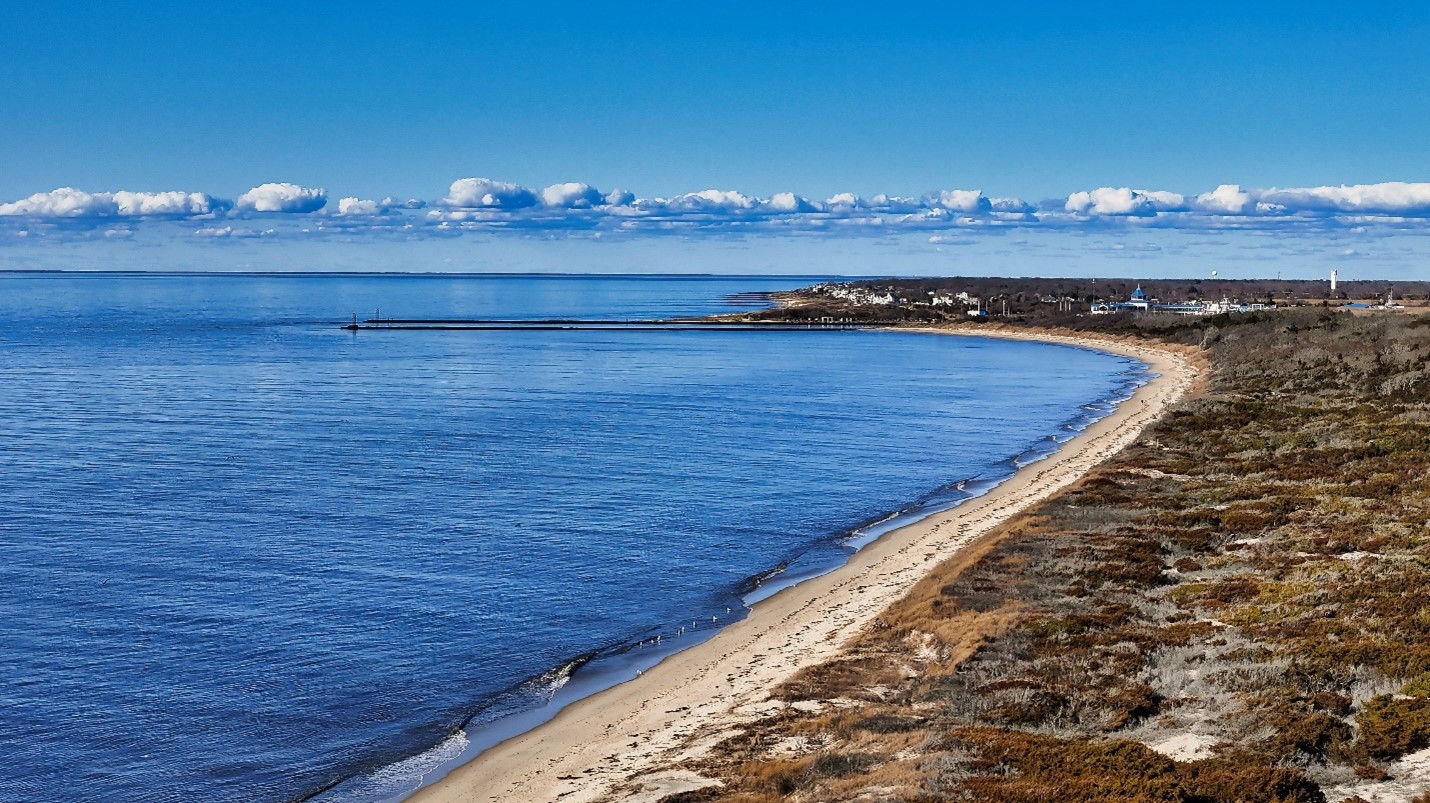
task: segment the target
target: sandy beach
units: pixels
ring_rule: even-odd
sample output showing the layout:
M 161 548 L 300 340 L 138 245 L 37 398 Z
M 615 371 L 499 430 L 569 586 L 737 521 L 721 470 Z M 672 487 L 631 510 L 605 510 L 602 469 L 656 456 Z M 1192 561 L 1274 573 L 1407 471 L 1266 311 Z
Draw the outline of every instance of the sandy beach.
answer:
M 655 801 L 666 795 L 711 783 L 683 767 L 744 723 L 779 709 L 783 703 L 769 699 L 769 690 L 798 671 L 837 655 L 845 643 L 909 590 L 930 570 L 1000 524 L 1065 488 L 1136 439 L 1144 427 L 1193 389 L 1199 370 L 1187 353 L 1124 340 L 980 328 L 920 331 L 1032 340 L 1093 348 L 1132 357 L 1149 365 L 1156 376 L 1115 410 L 1061 447 L 1053 456 L 1028 466 L 983 496 L 888 533 L 854 555 L 843 567 L 784 590 L 754 606 L 748 617 L 727 627 L 711 640 L 675 655 L 635 679 L 570 705 L 550 722 L 494 747 L 408 799 L 425 803 L 468 801 L 576 801 L 620 800 Z

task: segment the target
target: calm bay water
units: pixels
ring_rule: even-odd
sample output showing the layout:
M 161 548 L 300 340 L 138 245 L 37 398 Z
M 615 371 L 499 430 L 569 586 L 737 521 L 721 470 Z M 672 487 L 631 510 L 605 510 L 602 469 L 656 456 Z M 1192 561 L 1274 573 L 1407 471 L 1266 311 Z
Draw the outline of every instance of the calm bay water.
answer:
M 727 618 L 754 577 L 782 564 L 824 567 L 846 555 L 849 530 L 971 477 L 997 478 L 1095 415 L 1142 377 L 1141 365 L 1117 357 L 1058 346 L 881 332 L 342 332 L 352 312 L 402 317 L 627 318 L 731 311 L 727 294 L 802 286 L 813 279 L 643 277 L 70 275 L 0 274 L 0 715 L 0 801 L 284 801 L 324 792 L 327 799 L 373 799 L 412 788 L 413 757 L 468 726 L 539 704 L 567 677 L 556 670 L 585 655 L 613 656 L 691 619 Z

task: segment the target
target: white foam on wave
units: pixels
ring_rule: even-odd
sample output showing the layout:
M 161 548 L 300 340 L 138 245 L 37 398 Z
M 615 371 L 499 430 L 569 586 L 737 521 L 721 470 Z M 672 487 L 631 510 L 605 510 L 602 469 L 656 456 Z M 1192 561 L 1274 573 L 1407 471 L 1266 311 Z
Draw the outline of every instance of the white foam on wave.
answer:
M 435 746 L 421 753 L 385 766 L 344 783 L 316 799 L 328 803 L 369 803 L 374 800 L 396 801 L 419 788 L 428 774 L 463 755 L 470 742 L 466 733 L 460 729 Z
M 553 669 L 537 677 L 533 682 L 536 691 L 543 696 L 548 703 L 571 679 L 572 674 L 576 669 L 590 660 L 590 655 Z

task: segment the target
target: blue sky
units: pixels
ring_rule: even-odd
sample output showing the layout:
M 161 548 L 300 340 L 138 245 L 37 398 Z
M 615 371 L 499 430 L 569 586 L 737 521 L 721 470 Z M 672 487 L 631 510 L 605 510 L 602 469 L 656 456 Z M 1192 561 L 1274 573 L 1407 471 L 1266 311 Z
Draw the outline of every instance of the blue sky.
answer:
M 633 200 L 668 199 L 713 188 L 763 203 L 787 191 L 802 199 L 770 210 L 824 215 L 835 194 L 925 200 L 912 205 L 865 203 L 861 223 L 928 208 L 931 192 L 981 190 L 998 216 L 1014 208 L 995 199 L 1018 199 L 1025 214 L 1098 218 L 1101 225 L 1145 226 L 1150 215 L 1204 230 L 1214 210 L 1218 230 L 1246 228 L 1246 216 L 1272 210 L 1249 228 L 1305 237 L 1303 215 L 1319 216 L 1315 229 L 1366 227 L 1362 214 L 1390 217 L 1399 238 L 1430 212 L 1430 49 L 1430 12 L 1415 4 L 1193 4 L 1165 9 L 1103 4 L 1029 3 L 999 7 L 965 4 L 640 4 L 494 4 L 415 8 L 398 4 L 251 5 L 71 3 L 9 5 L 0 20 L 0 47 L 13 71 L 0 86 L 0 205 L 68 186 L 90 193 L 199 192 L 220 202 L 161 206 L 157 215 L 131 213 L 128 206 L 40 202 L 8 209 L 17 218 L 64 217 L 66 226 L 7 221 L 29 239 L 0 266 L 33 259 L 41 236 L 76 247 L 80 219 L 123 217 L 127 228 L 163 229 L 187 247 L 207 229 L 280 236 L 313 228 L 290 217 L 269 224 L 243 194 L 270 181 L 323 190 L 323 207 L 285 206 L 306 215 L 331 215 L 341 198 L 421 200 L 426 211 L 381 210 L 431 226 L 433 209 L 463 208 L 452 182 L 484 177 L 530 189 L 540 207 L 540 189 L 566 181 L 631 191 Z M 598 226 L 585 219 L 533 225 L 522 211 L 520 238 Z M 1334 197 L 1268 191 L 1409 183 L 1392 194 L 1365 189 Z M 1245 191 L 1228 226 L 1222 202 L 1196 200 L 1229 183 Z M 1142 190 L 1126 198 L 1072 199 L 1100 188 Z M 916 240 L 926 243 L 943 221 L 919 219 Z M 932 203 L 955 216 L 988 209 Z M 764 225 L 766 240 L 791 227 Z

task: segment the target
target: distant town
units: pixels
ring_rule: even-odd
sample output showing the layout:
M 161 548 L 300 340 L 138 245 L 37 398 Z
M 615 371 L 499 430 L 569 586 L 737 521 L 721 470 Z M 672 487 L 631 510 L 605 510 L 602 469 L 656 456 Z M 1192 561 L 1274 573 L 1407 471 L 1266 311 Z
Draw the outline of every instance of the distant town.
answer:
M 852 319 L 937 321 L 961 318 L 1057 318 L 1128 314 L 1211 316 L 1310 306 L 1365 312 L 1430 311 L 1430 282 L 1342 281 L 1335 271 L 1322 280 L 1296 280 L 1186 279 L 1085 278 L 1078 279 L 960 277 L 920 279 L 881 279 L 821 284 L 778 296 L 784 306 L 774 314 L 843 322 Z

